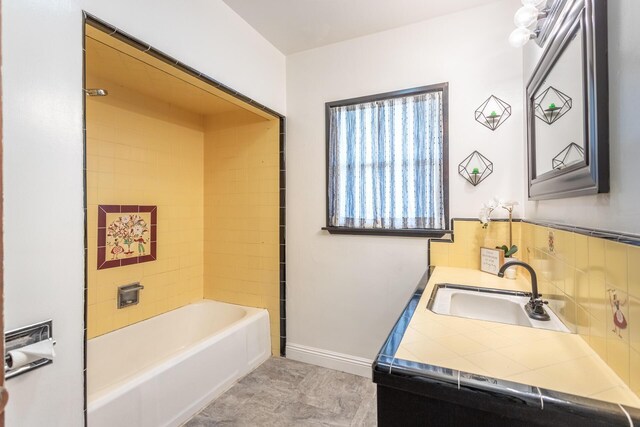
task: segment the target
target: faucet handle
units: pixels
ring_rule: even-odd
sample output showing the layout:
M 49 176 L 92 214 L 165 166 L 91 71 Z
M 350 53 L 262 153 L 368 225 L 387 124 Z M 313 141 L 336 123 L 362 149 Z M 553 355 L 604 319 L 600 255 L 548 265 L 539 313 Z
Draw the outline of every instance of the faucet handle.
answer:
M 540 298 L 534 299 L 533 297 L 525 306 L 525 310 L 530 317 L 536 320 L 541 320 L 543 321 L 550 320 L 550 317 L 544 308 L 544 305 L 549 303 L 545 301 Z

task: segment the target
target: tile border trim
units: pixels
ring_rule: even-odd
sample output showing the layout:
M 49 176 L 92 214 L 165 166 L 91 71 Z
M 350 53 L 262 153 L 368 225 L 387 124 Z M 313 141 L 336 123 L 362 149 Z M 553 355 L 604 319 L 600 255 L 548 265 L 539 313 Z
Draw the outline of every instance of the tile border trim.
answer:
M 524 219 L 523 222 L 539 226 L 557 229 L 558 230 L 570 232 L 587 236 L 605 239 L 610 241 L 633 245 L 634 246 L 640 246 L 640 235 L 590 228 L 557 223 L 549 221 L 529 220 Z
M 279 182 L 279 228 L 279 293 L 280 297 L 279 302 L 279 330 L 279 336 L 280 356 L 285 358 L 286 354 L 287 339 L 286 306 L 286 117 L 280 117 L 279 122 L 279 172 L 278 176 Z
M 98 224 L 97 269 L 99 270 L 137 264 L 156 260 L 157 244 L 157 206 L 143 205 L 98 205 Z M 149 235 L 150 251 L 148 255 L 112 260 L 107 260 L 106 245 L 106 221 L 107 213 L 150 213 L 150 228 Z

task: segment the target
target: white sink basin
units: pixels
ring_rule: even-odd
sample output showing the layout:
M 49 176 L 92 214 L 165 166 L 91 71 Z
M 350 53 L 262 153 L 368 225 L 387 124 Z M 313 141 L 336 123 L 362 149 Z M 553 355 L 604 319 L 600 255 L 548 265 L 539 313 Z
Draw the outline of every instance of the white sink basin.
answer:
M 524 306 L 529 301 L 529 297 L 526 293 L 447 284 L 437 284 L 432 294 L 427 308 L 435 313 L 515 325 L 565 332 L 571 332 L 547 305 L 545 309 L 550 317 L 550 321 L 541 321 L 530 318 L 525 311 Z

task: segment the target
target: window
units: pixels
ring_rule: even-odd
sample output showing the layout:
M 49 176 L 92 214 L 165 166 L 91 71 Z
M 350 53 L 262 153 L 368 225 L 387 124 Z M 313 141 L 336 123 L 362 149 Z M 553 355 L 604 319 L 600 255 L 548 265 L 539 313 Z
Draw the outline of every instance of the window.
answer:
M 327 148 L 327 230 L 333 233 L 393 234 L 431 236 L 441 236 L 448 224 L 448 156 L 447 127 L 448 83 L 354 99 L 326 103 Z

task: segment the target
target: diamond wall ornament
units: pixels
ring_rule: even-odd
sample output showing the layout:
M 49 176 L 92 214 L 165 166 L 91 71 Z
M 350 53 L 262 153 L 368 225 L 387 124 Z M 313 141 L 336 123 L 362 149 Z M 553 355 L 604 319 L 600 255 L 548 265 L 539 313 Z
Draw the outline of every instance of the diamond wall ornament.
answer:
M 474 151 L 459 164 L 459 174 L 463 176 L 467 181 L 476 186 L 490 175 L 493 171 L 493 163 L 483 155 L 477 151 Z
M 571 109 L 572 105 L 572 99 L 567 95 L 551 86 L 534 98 L 534 104 L 535 116 L 546 123 L 550 125 L 554 123 Z
M 572 142 L 566 147 L 552 159 L 552 168 L 558 170 L 565 168 L 576 163 L 581 163 L 584 159 L 584 149 L 580 146 L 573 142 Z
M 493 95 L 491 95 L 475 112 L 475 120 L 490 129 L 495 130 L 511 116 L 511 107 L 509 104 Z

